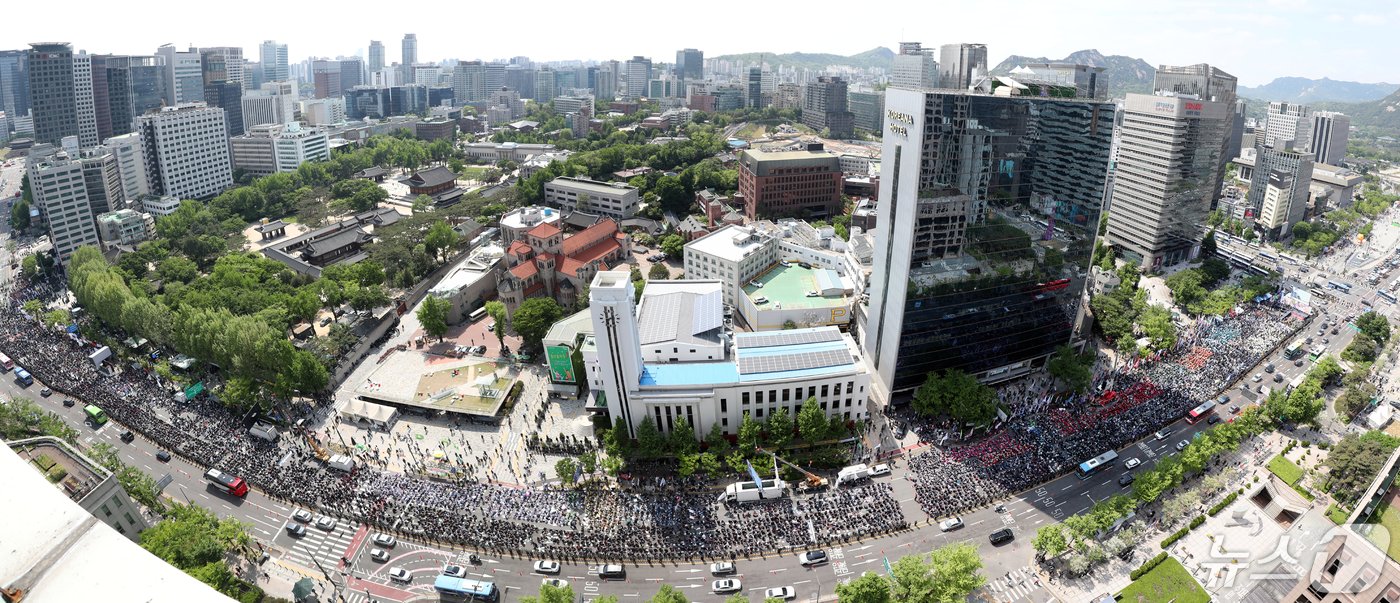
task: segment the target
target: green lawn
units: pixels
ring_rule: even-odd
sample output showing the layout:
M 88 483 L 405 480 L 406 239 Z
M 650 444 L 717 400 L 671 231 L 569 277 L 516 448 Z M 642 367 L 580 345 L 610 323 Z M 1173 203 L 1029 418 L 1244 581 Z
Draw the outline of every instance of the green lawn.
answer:
M 1327 517 L 1336 524 L 1340 525 L 1346 521 L 1349 515 L 1347 511 L 1339 507 L 1335 503 L 1330 505 L 1326 512 Z
M 1383 502 L 1366 523 L 1379 524 L 1385 528 L 1376 532 L 1376 537 L 1371 538 L 1377 546 L 1383 543 L 1377 541 L 1383 537 L 1389 536 L 1387 546 L 1387 554 L 1392 559 L 1400 559 L 1400 511 Z
M 1177 603 L 1209 603 L 1210 597 L 1205 591 L 1176 559 L 1168 557 L 1164 561 L 1132 583 L 1120 593 L 1119 600 L 1125 603 L 1165 603 L 1171 601 Z
M 476 180 L 480 180 L 483 175 L 491 168 L 487 166 L 464 166 L 460 176 L 465 179 Z
M 1280 454 L 1271 459 L 1268 465 L 1268 469 L 1274 474 L 1291 486 L 1299 482 L 1302 478 L 1304 473 L 1301 467 Z

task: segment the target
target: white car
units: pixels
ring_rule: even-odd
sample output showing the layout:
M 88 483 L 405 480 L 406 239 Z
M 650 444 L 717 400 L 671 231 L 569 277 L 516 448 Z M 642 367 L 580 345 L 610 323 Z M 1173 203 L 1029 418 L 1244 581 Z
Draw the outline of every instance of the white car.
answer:
M 870 468 L 869 475 L 875 477 L 891 474 L 891 468 L 886 464 L 878 464 Z
M 714 575 L 728 575 L 736 572 L 736 567 L 734 563 L 728 562 L 718 562 L 710 565 L 710 573 Z
M 542 560 L 535 562 L 533 568 L 536 573 L 547 574 L 558 574 L 561 570 L 561 566 L 557 561 L 547 560 Z
M 386 562 L 391 558 L 388 552 L 382 549 L 376 548 L 372 548 L 370 551 L 370 556 L 373 561 L 380 563 Z
M 396 546 L 397 542 L 394 537 L 384 534 L 374 534 L 371 539 L 375 544 L 385 548 L 392 548 Z
M 785 586 L 781 587 L 768 588 L 765 592 L 765 598 L 770 599 L 774 598 L 782 600 L 790 600 L 796 597 L 795 589 L 791 586 Z
M 717 594 L 724 594 L 736 592 L 742 590 L 741 580 L 737 579 L 722 579 L 713 581 L 712 586 L 712 591 Z
M 456 565 L 447 565 L 441 570 L 441 574 L 445 576 L 460 578 L 465 578 L 467 574 L 465 567 Z
M 311 513 L 307 510 L 299 509 L 294 512 L 291 517 L 295 521 L 303 523 L 308 523 L 312 521 L 313 517 Z
M 1141 463 L 1140 459 L 1136 458 L 1131 458 L 1125 461 L 1124 467 L 1127 469 L 1132 469 L 1138 467 Z
M 390 579 L 394 581 L 407 583 L 412 581 L 412 578 L 408 570 L 400 567 L 394 567 L 389 570 L 388 575 Z
M 335 531 L 337 524 L 337 520 L 332 517 L 323 515 L 315 520 L 315 526 L 320 529 L 327 531 Z
M 542 580 L 542 585 L 547 585 L 562 589 L 568 587 L 569 584 L 567 580 L 556 578 L 546 578 Z
M 1190 443 L 1188 440 L 1180 440 L 1176 445 L 1176 450 L 1181 451 L 1185 449 Z
M 953 517 L 939 523 L 939 527 L 942 532 L 948 532 L 963 527 L 963 521 L 958 517 Z
M 799 561 L 802 566 L 813 566 L 827 563 L 829 559 L 824 551 L 820 550 L 803 552 L 799 556 Z

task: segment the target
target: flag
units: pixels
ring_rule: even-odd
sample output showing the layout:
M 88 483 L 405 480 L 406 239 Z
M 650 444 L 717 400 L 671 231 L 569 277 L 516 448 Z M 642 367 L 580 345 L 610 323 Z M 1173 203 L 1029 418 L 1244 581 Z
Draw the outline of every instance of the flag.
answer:
M 763 482 L 750 462 L 746 460 L 745 462 L 748 473 L 754 482 L 759 491 L 760 498 L 763 498 Z
M 883 556 L 884 565 L 888 575 L 893 579 L 892 567 L 889 561 L 887 556 Z
M 575 463 L 575 469 L 572 482 L 577 483 L 580 477 L 582 472 L 582 468 L 581 463 Z

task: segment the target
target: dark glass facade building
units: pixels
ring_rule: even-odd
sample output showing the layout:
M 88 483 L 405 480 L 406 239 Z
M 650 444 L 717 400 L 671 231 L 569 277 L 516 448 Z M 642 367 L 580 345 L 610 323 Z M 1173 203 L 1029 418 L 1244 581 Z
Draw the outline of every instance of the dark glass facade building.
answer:
M 885 95 L 883 164 L 870 298 L 856 313 L 865 351 L 886 390 L 897 393 L 916 389 L 930 372 L 958 369 L 991 383 L 1035 370 L 1059 346 L 1070 343 L 1080 323 L 1080 304 L 1104 195 L 1114 118 L 1113 104 L 1093 99 L 1051 96 L 1007 96 L 938 90 L 891 89 Z

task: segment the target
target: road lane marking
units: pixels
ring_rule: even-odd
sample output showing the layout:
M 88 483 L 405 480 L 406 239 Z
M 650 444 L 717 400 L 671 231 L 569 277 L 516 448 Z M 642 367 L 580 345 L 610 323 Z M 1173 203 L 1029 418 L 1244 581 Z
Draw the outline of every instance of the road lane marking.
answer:
M 797 585 L 811 582 L 811 580 L 803 580 L 801 581 L 797 581 L 793 583 L 794 586 Z

